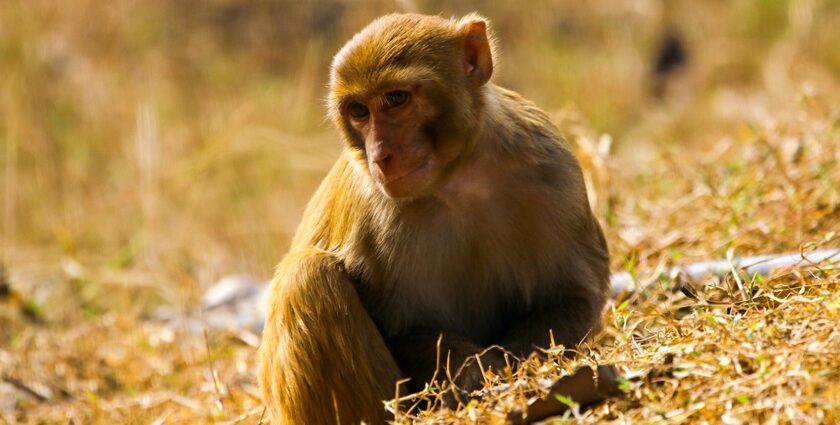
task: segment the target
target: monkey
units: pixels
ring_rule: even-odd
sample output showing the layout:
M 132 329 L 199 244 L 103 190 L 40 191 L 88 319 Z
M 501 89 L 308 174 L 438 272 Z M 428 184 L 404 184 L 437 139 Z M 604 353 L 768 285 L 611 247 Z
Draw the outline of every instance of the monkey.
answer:
M 258 378 L 264 401 L 275 421 L 291 424 L 354 423 L 383 423 L 388 417 L 383 403 L 399 391 L 421 390 L 446 363 L 461 370 L 452 383 L 468 392 L 482 387 L 482 370 L 504 371 L 507 353 L 520 359 L 554 343 L 571 348 L 599 330 L 602 310 L 609 292 L 609 253 L 603 232 L 589 205 L 581 168 L 560 131 L 535 104 L 491 81 L 497 48 L 487 19 L 474 13 L 458 19 L 412 14 L 391 14 L 377 19 L 351 38 L 332 60 L 326 111 L 342 139 L 343 151 L 309 202 L 288 253 L 278 265 L 271 286 L 261 348 Z

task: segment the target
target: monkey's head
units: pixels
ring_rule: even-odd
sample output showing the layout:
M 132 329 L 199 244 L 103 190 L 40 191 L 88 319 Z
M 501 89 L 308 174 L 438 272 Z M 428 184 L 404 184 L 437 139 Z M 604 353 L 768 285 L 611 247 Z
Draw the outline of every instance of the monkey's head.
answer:
M 485 108 L 483 90 L 493 71 L 492 49 L 486 20 L 476 15 L 470 15 L 458 21 L 444 19 L 439 17 L 408 14 L 396 14 L 379 18 L 353 37 L 334 58 L 330 78 L 329 113 L 341 133 L 347 149 L 388 197 L 399 199 L 415 199 L 432 195 L 458 161 L 475 143 Z

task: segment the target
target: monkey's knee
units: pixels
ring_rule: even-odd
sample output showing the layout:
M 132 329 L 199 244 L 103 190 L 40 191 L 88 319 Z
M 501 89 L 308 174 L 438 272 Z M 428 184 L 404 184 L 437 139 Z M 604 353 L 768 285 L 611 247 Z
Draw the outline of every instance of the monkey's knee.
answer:
M 260 382 L 265 400 L 276 419 L 286 423 L 355 423 L 363 420 L 377 423 L 384 421 L 385 413 L 382 401 L 391 397 L 399 372 L 380 335 L 339 263 L 328 254 L 316 253 L 292 254 L 281 264 L 273 286 L 261 352 Z

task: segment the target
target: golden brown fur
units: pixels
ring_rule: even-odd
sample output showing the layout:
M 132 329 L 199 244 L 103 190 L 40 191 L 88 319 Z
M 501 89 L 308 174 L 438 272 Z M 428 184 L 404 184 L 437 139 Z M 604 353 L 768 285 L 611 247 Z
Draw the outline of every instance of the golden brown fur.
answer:
M 557 342 L 572 347 L 598 325 L 608 280 L 608 252 L 599 226 L 589 209 L 579 165 L 544 112 L 515 93 L 487 82 L 493 67 L 481 49 L 487 47 L 484 19 L 472 15 L 458 22 L 417 15 L 391 15 L 377 20 L 356 36 L 335 56 L 329 110 L 347 146 L 310 202 L 289 253 L 279 266 L 272 286 L 268 318 L 261 348 L 260 385 L 274 419 L 287 424 L 382 422 L 387 417 L 382 401 L 394 396 L 397 380 L 409 376 L 409 388 L 418 389 L 433 374 L 437 337 L 444 334 L 443 347 L 457 364 L 495 343 L 519 356 L 548 345 L 549 329 Z M 396 84 L 412 94 L 406 106 L 378 109 L 377 94 Z M 361 121 L 348 118 L 345 107 L 353 98 L 370 107 L 369 117 Z M 389 170 L 370 159 L 374 149 L 388 149 L 394 158 Z M 499 353 L 489 352 L 481 363 L 497 368 L 504 364 Z M 401 176 L 422 159 L 426 165 L 408 178 L 388 179 L 390 173 Z M 478 384 L 474 375 L 457 382 L 471 390 Z M 469 37 L 477 37 L 476 48 L 471 51 Z

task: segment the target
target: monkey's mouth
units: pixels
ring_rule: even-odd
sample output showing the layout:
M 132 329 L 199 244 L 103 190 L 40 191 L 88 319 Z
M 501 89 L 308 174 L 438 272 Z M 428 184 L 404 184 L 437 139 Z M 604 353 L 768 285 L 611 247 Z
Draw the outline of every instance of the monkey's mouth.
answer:
M 429 176 L 434 164 L 431 160 L 425 158 L 408 171 L 403 173 L 394 173 L 390 176 L 378 174 L 378 184 L 385 195 L 394 199 L 411 199 L 425 195 L 429 181 Z
M 420 172 L 424 169 L 429 165 L 429 161 L 425 159 L 420 161 L 419 165 L 409 171 L 404 173 L 397 176 L 390 176 L 383 175 L 383 184 L 388 185 L 392 184 L 397 183 L 410 177 Z

